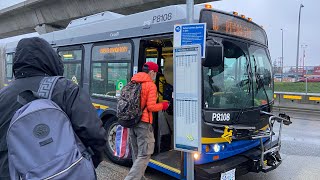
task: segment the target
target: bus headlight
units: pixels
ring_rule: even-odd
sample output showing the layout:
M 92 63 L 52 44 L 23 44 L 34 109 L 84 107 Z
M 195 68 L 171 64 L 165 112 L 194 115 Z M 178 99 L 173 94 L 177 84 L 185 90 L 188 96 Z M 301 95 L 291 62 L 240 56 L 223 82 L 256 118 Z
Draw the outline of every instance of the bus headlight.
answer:
M 200 155 L 199 153 L 195 152 L 193 155 L 194 159 L 197 160 L 199 159 Z
M 213 147 L 214 152 L 217 152 L 215 153 L 220 152 L 221 148 L 222 147 L 218 144 L 214 144 Z

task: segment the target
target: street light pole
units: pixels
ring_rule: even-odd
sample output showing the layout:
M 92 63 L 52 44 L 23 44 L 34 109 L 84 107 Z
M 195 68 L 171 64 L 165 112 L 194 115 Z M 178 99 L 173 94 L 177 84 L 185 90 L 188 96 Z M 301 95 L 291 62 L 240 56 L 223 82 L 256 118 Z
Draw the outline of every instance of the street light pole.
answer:
M 284 53 L 283 52 L 284 48 L 283 45 L 284 47 L 283 41 L 284 37 L 283 36 L 283 29 L 281 29 L 282 33 L 282 51 L 281 64 L 281 83 L 283 80 L 283 65 Z
M 301 13 L 301 9 L 305 6 L 302 4 L 300 4 L 299 14 L 298 27 L 298 35 L 297 46 L 297 50 L 296 65 L 296 79 L 295 79 L 297 82 L 298 78 L 298 71 L 299 55 L 299 49 L 300 33 L 300 29 Z

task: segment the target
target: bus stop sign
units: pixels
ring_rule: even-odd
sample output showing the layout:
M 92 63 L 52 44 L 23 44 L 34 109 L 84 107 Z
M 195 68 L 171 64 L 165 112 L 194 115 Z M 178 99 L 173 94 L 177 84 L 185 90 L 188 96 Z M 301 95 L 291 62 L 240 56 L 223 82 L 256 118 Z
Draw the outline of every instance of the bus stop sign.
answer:
M 190 46 L 186 46 L 178 47 L 174 48 L 174 109 L 174 146 L 176 150 L 187 152 L 201 152 L 201 66 L 200 45 L 192 45 Z
M 204 58 L 205 58 L 205 53 L 206 29 L 206 23 L 198 23 L 194 24 L 190 24 L 176 25 L 174 27 L 174 47 L 178 47 L 188 45 L 194 45 L 199 44 L 201 47 L 201 57 Z

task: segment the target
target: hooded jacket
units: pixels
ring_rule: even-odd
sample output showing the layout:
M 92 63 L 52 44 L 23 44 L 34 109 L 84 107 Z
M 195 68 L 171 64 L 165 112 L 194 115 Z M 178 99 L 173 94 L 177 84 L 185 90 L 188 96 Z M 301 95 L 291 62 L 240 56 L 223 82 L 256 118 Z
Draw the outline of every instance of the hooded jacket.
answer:
M 41 80 L 45 76 L 63 76 L 63 65 L 58 55 L 53 49 L 48 42 L 40 38 L 35 38 L 31 38 L 23 39 L 18 43 L 15 56 L 13 62 L 13 72 L 16 79 L 10 83 L 10 85 L 0 90 L 0 179 L 3 180 L 9 179 L 8 161 L 7 152 L 6 134 L 11 120 L 15 112 L 23 106 L 16 101 L 19 93 L 28 90 L 37 91 Z M 96 168 L 102 160 L 103 156 L 102 156 L 106 141 L 106 134 L 101 121 L 97 115 L 95 110 L 91 103 L 89 95 L 83 92 L 79 87 L 79 86 L 64 78 L 60 78 L 56 84 L 52 96 L 52 100 L 61 107 L 70 118 L 73 129 L 86 147 L 90 147 L 95 155 L 91 157 Z
M 149 123 L 151 123 L 152 125 L 153 121 L 152 112 L 157 112 L 162 110 L 163 108 L 163 104 L 161 103 L 157 103 L 157 88 L 155 84 L 151 78 L 148 74 L 144 72 L 141 72 L 134 75 L 131 80 L 136 82 L 141 83 L 142 87 L 141 92 L 141 108 L 144 109 L 142 114 L 141 121 Z

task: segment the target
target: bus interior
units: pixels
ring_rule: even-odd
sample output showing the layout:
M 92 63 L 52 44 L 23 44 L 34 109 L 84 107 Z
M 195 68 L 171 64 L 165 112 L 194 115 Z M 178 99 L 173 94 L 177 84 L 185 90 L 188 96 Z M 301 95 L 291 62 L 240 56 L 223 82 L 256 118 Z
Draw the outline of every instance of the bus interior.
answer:
M 158 102 L 165 101 L 170 101 L 170 108 L 173 108 L 173 101 L 165 98 L 164 91 L 166 85 L 168 84 L 173 86 L 173 38 L 169 36 L 170 37 L 162 37 L 142 40 L 140 43 L 140 57 L 141 61 L 139 67 L 141 67 L 143 63 L 151 61 L 157 63 L 159 66 L 159 72 L 155 82 L 158 89 Z M 174 143 L 173 124 L 173 110 L 167 110 L 154 113 L 154 131 L 156 143 L 154 153 L 151 162 L 155 162 L 164 164 L 171 170 L 179 174 L 180 172 L 181 163 L 183 163 L 181 153 L 180 151 L 175 151 L 173 141 Z

